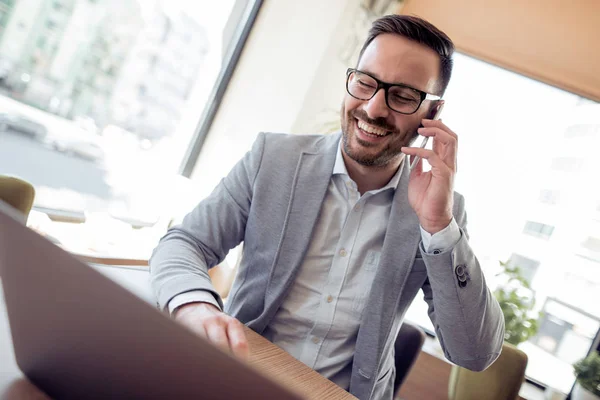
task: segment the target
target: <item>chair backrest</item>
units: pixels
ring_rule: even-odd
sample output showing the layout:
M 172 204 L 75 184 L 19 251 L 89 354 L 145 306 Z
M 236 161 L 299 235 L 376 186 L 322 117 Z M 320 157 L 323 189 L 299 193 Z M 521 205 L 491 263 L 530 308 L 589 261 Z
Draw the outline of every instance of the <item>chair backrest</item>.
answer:
M 395 352 L 395 368 L 396 372 L 394 386 L 394 398 L 416 360 L 420 352 L 425 339 L 425 334 L 420 328 L 407 322 L 403 322 L 395 342 L 394 348 Z
M 450 377 L 449 384 L 449 400 L 462 400 L 481 399 L 483 398 L 491 400 L 513 400 L 517 399 L 520 388 L 524 380 L 528 359 L 526 354 L 509 343 L 504 343 L 501 355 L 493 364 L 484 371 L 480 372 L 474 372 L 458 366 L 453 366 Z
M 34 187 L 29 183 L 21 179 L 12 176 L 0 175 L 0 199 L 14 208 L 18 210 L 27 218 L 32 207 L 35 195 Z

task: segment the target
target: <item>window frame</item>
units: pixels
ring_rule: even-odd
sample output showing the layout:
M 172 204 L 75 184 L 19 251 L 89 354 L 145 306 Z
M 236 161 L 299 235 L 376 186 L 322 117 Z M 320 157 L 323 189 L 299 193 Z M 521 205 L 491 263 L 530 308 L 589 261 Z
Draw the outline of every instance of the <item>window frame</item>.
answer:
M 179 168 L 179 174 L 186 178 L 190 178 L 193 172 L 199 156 L 216 116 L 224 96 L 240 58 L 243 50 L 263 4 L 263 0 L 245 0 L 247 3 L 241 19 L 242 23 L 238 27 L 228 48 L 227 54 L 224 59 L 224 63 L 219 73 L 200 117 L 199 121 Z

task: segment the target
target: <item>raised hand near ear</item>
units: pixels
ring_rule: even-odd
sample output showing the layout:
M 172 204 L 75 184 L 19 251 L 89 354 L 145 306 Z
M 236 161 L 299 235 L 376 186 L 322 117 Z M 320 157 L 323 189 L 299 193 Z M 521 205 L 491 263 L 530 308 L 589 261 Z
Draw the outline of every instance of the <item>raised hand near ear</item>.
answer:
M 419 148 L 403 147 L 402 152 L 407 155 L 422 157 L 411 172 L 408 189 L 408 196 L 410 204 L 418 216 L 421 225 L 428 233 L 433 234 L 447 227 L 452 219 L 453 199 L 453 187 L 457 164 L 456 160 L 458 136 L 439 120 L 422 119 L 423 126 L 417 131 L 420 135 L 433 138 L 432 150 Z M 424 158 L 431 164 L 431 170 L 424 173 L 422 164 Z

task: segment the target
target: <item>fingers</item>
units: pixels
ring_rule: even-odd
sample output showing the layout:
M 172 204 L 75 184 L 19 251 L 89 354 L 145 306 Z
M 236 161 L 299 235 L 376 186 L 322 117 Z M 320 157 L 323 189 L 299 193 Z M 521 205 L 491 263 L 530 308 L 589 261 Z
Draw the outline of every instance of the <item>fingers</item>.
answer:
M 213 306 L 203 303 L 201 304 L 188 306 L 185 310 L 176 313 L 176 320 L 198 335 L 203 337 L 216 346 L 225 351 L 231 352 L 236 356 L 244 359 L 248 358 L 249 350 L 247 339 L 243 329 L 243 325 L 236 319 L 229 316 Z
M 448 145 L 452 145 L 456 147 L 458 139 L 450 133 L 439 128 L 435 127 L 422 127 L 418 129 L 419 135 L 430 137 L 432 137 L 442 143 Z
M 414 159 L 418 156 L 412 156 L 407 160 L 410 161 L 409 165 L 413 165 L 413 163 L 415 163 L 413 169 L 412 167 L 410 173 L 418 176 L 422 174 L 423 170 L 423 163 L 422 158 L 419 157 L 416 161 L 416 164 Z
M 215 316 L 215 317 L 205 320 L 203 325 L 205 330 L 207 334 L 206 338 L 211 342 L 223 350 L 228 351 L 230 347 L 227 334 L 227 322 L 220 316 Z
M 225 351 L 229 351 L 236 356 L 246 360 L 248 356 L 248 343 L 241 323 L 235 319 L 224 314 L 222 314 L 205 321 L 204 325 L 209 341 Z
M 247 359 L 249 352 L 249 348 L 247 339 L 243 329 L 243 325 L 238 321 L 232 318 L 232 321 L 228 325 L 227 335 L 229 339 L 229 345 L 231 350 L 233 354 L 243 359 Z
M 402 147 L 401 152 L 412 157 L 417 156 L 421 157 L 421 160 L 419 160 L 415 168 L 418 174 L 422 173 L 422 165 L 418 165 L 422 163 L 422 159 L 426 159 L 429 163 L 433 169 L 443 170 L 447 170 L 451 169 L 440 157 L 437 153 L 432 150 L 419 148 L 407 147 Z
M 427 127 L 423 127 L 418 129 L 419 134 L 426 137 L 433 137 L 433 149 L 436 154 L 438 154 L 447 165 L 454 170 L 456 169 L 457 137 L 453 132 L 445 130 L 436 126 L 431 126 Z M 439 122 L 438 120 L 433 122 Z
M 428 119 L 424 119 L 423 118 L 422 123 L 425 128 L 434 127 L 436 127 L 446 132 L 452 136 L 457 140 L 458 140 L 458 135 L 455 133 L 443 123 L 441 119 L 435 120 Z

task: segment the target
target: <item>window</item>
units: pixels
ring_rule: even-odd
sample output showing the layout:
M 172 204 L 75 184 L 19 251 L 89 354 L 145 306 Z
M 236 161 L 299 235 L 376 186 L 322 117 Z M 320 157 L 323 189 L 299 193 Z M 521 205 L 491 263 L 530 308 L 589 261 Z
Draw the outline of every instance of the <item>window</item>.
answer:
M 554 205 L 558 203 L 560 196 L 560 192 L 557 190 L 554 190 L 544 189 L 540 191 L 539 200 L 542 203 L 550 205 Z
M 15 3 L 7 19 L 28 16 L 19 35 L 10 30 L 0 36 L 0 49 L 11 54 L 0 54 L 2 58 L 15 59 L 14 67 L 8 71 L 5 80 L 9 89 L 0 93 L 0 108 L 3 113 L 18 115 L 38 128 L 23 133 L 23 128 L 0 133 L 0 173 L 17 175 L 31 182 L 37 188 L 34 209 L 30 217 L 31 226 L 72 252 L 104 256 L 147 259 L 172 220 L 198 200 L 191 182 L 178 174 L 213 91 L 231 61 L 245 30 L 253 20 L 259 1 L 163 2 L 159 5 L 129 0 L 110 2 L 80 1 L 75 8 L 62 1 L 33 0 Z M 173 63 L 175 51 L 179 53 L 179 69 L 163 70 L 158 77 L 145 60 L 149 52 L 160 65 Z M 37 46 L 56 47 L 56 51 L 40 52 Z M 174 91 L 171 87 L 174 81 L 186 90 Z M 9 43 L 24 43 L 18 47 Z
M 588 236 L 581 244 L 581 250 L 579 256 L 590 260 L 600 262 L 600 238 L 596 237 Z
M 566 172 L 574 172 L 580 169 L 582 165 L 582 160 L 578 158 L 572 157 L 558 157 L 552 160 L 551 168 L 554 170 Z
M 46 23 L 46 28 L 50 30 L 52 30 L 56 28 L 57 26 L 56 22 L 52 20 L 47 20 Z
M 577 124 L 568 128 L 565 133 L 565 137 L 572 138 L 582 137 L 589 136 L 594 136 L 600 134 L 600 126 L 592 124 Z
M 531 378 L 542 381 L 550 379 L 551 386 L 564 390 L 572 386 L 572 364 L 587 354 L 600 327 L 600 319 L 584 311 L 552 297 L 548 297 L 542 308 L 542 312 L 539 322 L 539 329 L 536 336 L 520 347 L 528 353 L 531 362 L 535 363 L 535 372 L 528 366 L 528 372 Z
M 509 263 L 512 267 L 518 267 L 521 273 L 530 285 L 541 262 L 531 259 L 518 254 L 513 253 L 510 258 Z
M 554 230 L 554 226 L 547 225 L 539 222 L 527 221 L 523 230 L 523 233 L 548 240 L 552 234 Z
M 597 188 L 597 172 L 600 167 L 593 151 L 581 151 L 600 147 L 600 108 L 599 104 L 461 54 L 457 54 L 452 78 L 445 95 L 446 103 L 442 119 L 461 136 L 458 158 L 460 167 L 455 182 L 456 190 L 465 196 L 469 222 L 470 243 L 475 250 L 491 290 L 503 281 L 495 276 L 499 269 L 499 260 L 509 259 L 510 265 L 518 265 L 534 290 L 536 312 L 541 311 L 538 334 L 517 346 L 528 354 L 527 376 L 558 391 L 568 394 L 574 381 L 571 362 L 586 355 L 600 326 L 600 282 L 597 259 L 592 258 L 598 245 L 597 224 L 593 223 L 598 217 Z M 418 295 L 406 315 L 407 319 L 433 331 L 422 296 Z M 478 94 L 482 88 L 493 95 L 486 96 L 486 102 L 481 102 Z M 530 115 L 545 115 L 541 126 L 537 117 L 534 122 Z M 568 172 L 566 179 L 557 179 L 557 171 Z M 523 240 L 523 234 L 547 240 Z M 552 205 L 551 210 L 539 204 Z M 515 92 L 527 95 L 514 97 Z M 554 142 L 548 147 L 549 136 Z
M 593 237 L 589 237 L 582 242 L 582 247 L 590 251 L 600 253 L 600 238 Z

